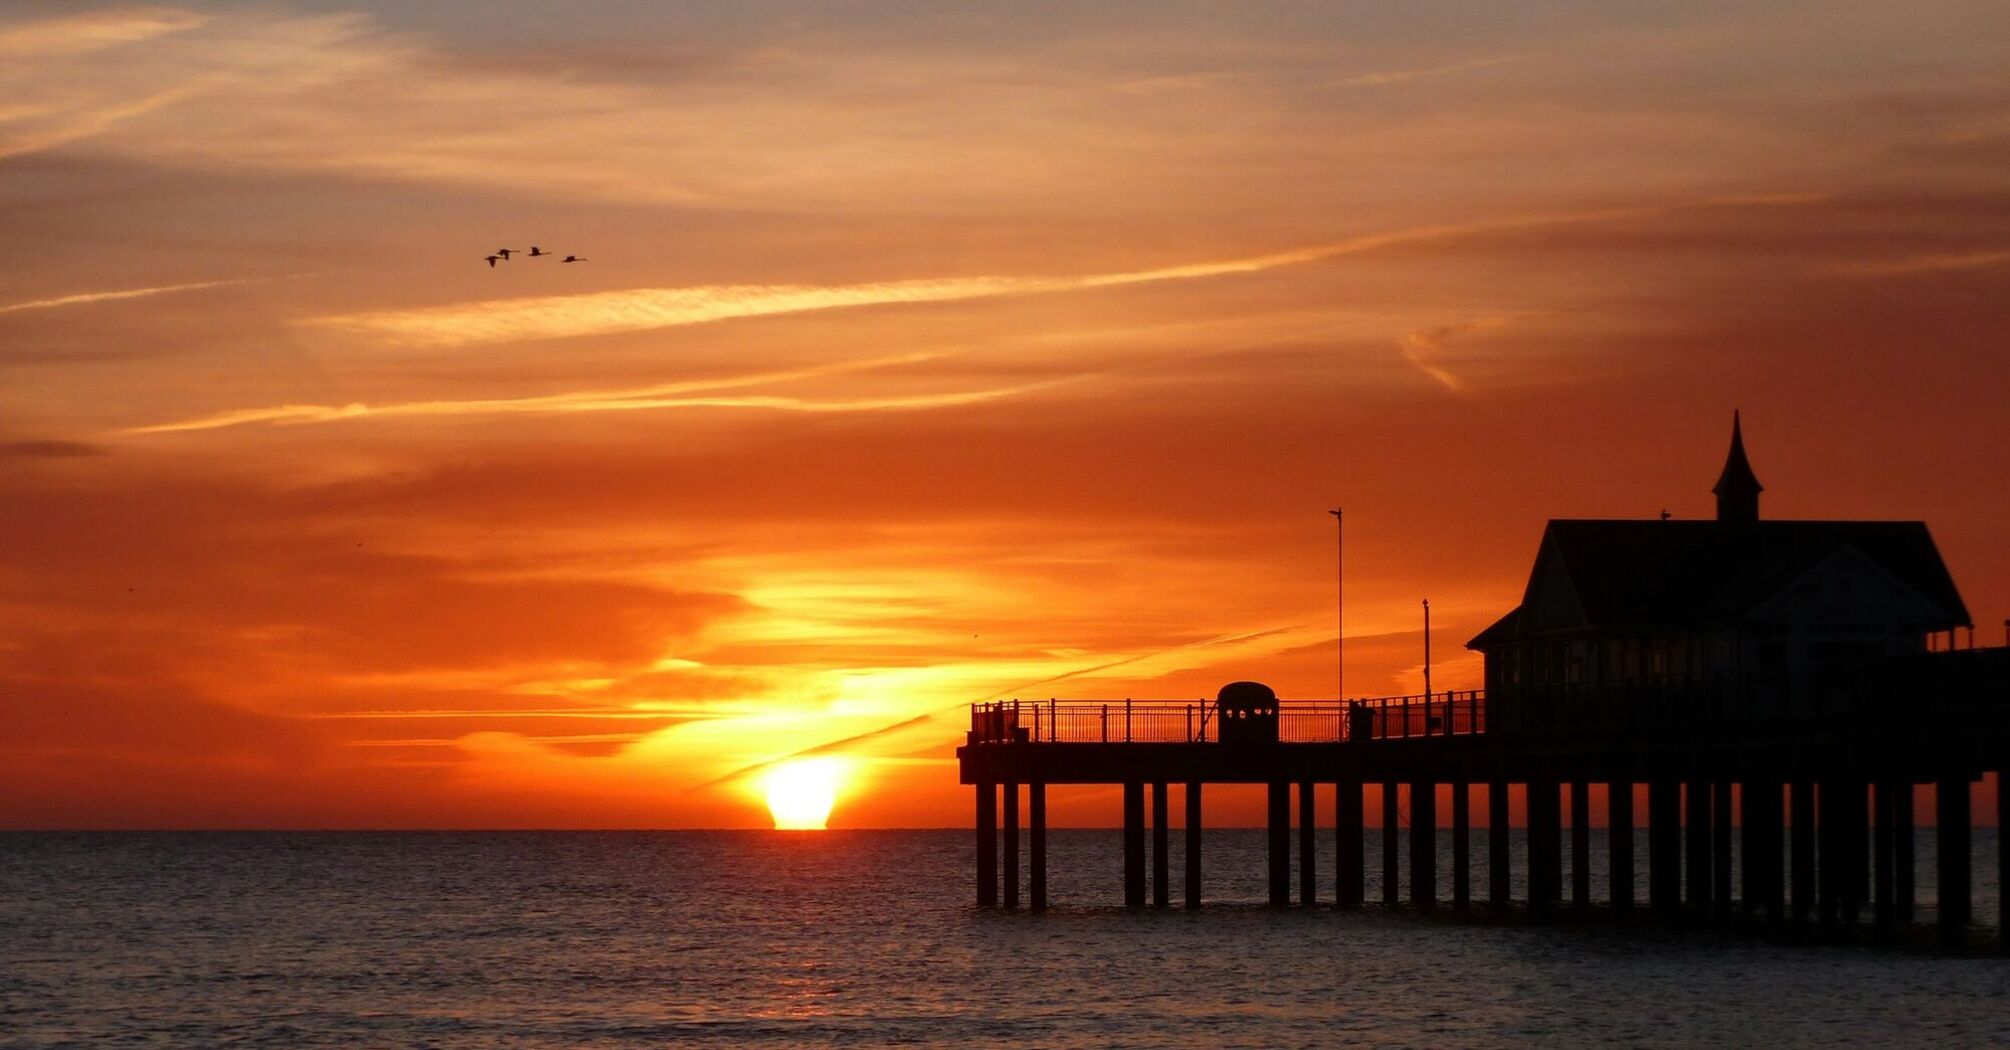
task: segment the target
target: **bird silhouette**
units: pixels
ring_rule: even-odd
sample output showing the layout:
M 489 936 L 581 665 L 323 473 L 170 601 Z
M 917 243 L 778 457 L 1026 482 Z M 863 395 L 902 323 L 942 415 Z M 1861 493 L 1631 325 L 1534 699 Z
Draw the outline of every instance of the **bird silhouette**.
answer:
M 506 248 L 496 250 L 496 254 L 504 261 L 508 261 L 515 250 Z
M 499 256 L 491 254 L 485 257 L 488 264 L 492 269 L 496 266 Z
M 532 245 L 528 253 L 529 257 L 538 257 L 550 255 L 554 253 L 545 252 L 538 246 Z
M 567 255 L 560 261 L 564 263 L 582 262 L 590 260 L 572 255 Z

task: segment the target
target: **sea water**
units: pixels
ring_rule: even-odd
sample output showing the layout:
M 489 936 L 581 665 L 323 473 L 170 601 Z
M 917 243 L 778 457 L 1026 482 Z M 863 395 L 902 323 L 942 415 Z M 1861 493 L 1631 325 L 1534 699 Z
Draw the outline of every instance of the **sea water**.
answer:
M 318 1047 L 997 1046 L 1057 1047 L 1594 1046 L 2010 1046 L 2010 960 L 1773 943 L 1728 932 L 1450 921 L 1381 910 L 1265 909 L 1262 833 L 1210 830 L 1204 844 L 1208 907 L 1196 912 L 1122 911 L 1120 842 L 1115 831 L 1050 832 L 1051 911 L 1006 913 L 974 908 L 972 835 L 966 831 L 727 832 L 0 834 L 0 1046 Z M 1996 921 L 1995 833 L 1976 832 L 1977 921 Z M 1921 835 L 1920 894 L 1932 905 L 1931 835 Z M 1321 836 L 1321 895 L 1331 901 L 1331 831 Z M 1485 832 L 1474 833 L 1475 894 L 1485 889 Z M 1367 857 L 1379 869 L 1379 832 L 1370 830 Z

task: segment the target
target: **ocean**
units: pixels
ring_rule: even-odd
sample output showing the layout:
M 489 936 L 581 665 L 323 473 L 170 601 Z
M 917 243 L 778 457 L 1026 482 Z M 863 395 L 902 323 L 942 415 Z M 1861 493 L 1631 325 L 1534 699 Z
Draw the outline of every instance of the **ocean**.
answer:
M 1196 913 L 1122 911 L 1119 838 L 1112 830 L 1050 832 L 1051 912 L 982 912 L 972 906 L 972 840 L 968 831 L 0 834 L 0 1047 L 738 1047 L 881 1046 L 1139 1047 L 2010 1046 L 2010 960 L 1773 943 L 1728 932 L 1456 922 L 1379 910 L 1265 909 L 1261 831 L 1209 831 L 1204 854 L 1210 906 Z M 1995 832 L 1976 831 L 1977 919 L 1995 921 Z M 1921 835 L 1921 895 L 1931 903 L 1931 836 Z M 1331 833 L 1321 836 L 1323 893 L 1331 901 Z M 1476 894 L 1484 891 L 1485 832 L 1475 831 Z

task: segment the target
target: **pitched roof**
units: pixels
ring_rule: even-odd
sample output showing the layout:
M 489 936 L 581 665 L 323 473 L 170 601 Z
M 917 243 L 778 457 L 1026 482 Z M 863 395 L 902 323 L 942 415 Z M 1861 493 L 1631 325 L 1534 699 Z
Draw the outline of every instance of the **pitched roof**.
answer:
M 1517 637 L 1536 625 L 1523 623 L 1546 557 L 1558 559 L 1587 626 L 1689 626 L 1742 618 L 1840 550 L 1854 550 L 1936 607 L 1947 618 L 1937 628 L 1970 623 L 1966 608 L 1924 522 L 1756 521 L 1552 520 L 1545 534 L 1544 546 L 1522 605 L 1467 643 L 1469 648 L 1481 648 Z

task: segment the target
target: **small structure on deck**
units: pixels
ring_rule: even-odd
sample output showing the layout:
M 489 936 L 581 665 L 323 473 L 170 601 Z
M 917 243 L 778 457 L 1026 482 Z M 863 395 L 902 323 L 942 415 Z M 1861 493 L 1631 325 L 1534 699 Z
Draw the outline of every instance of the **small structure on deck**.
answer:
M 1145 787 L 1151 786 L 1152 904 L 1168 906 L 1168 785 L 1185 786 L 1185 905 L 1201 905 L 1201 791 L 1208 782 L 1267 785 L 1270 903 L 1291 903 L 1295 784 L 1298 901 L 1316 902 L 1317 786 L 1332 785 L 1336 904 L 1356 908 L 1365 901 L 1366 797 L 1379 795 L 1382 901 L 1428 910 L 1436 903 L 1439 788 L 1449 788 L 1453 908 L 1471 908 L 1470 806 L 1482 785 L 1490 828 L 1507 828 L 1515 794 L 1525 815 L 1526 911 L 1547 916 L 1566 901 L 1563 856 L 1570 856 L 1570 907 L 1627 915 L 1635 904 L 1635 799 L 1646 801 L 1648 903 L 1658 917 L 1725 920 L 1840 937 L 1869 913 L 1872 937 L 1893 940 L 1914 918 L 1913 804 L 1920 784 L 1934 789 L 1938 930 L 1950 947 L 1970 940 L 1972 785 L 1994 771 L 1998 813 L 2010 807 L 2010 647 L 1976 650 L 1970 615 L 1924 523 L 1762 520 L 1757 482 L 1735 416 L 1730 452 L 1716 486 L 1715 520 L 1550 521 L 1519 604 L 1468 644 L 1485 655 L 1484 690 L 1356 700 L 1282 702 L 1261 682 L 1232 682 L 1208 702 L 1042 702 L 978 704 L 959 760 L 962 782 L 976 786 L 979 904 L 1019 905 L 1018 802 L 1022 784 L 1031 805 L 1031 904 L 1045 907 L 1045 785 L 1122 784 L 1125 904 L 1146 904 Z M 1510 836 L 1488 835 L 1486 903 L 1496 913 L 1510 908 Z M 1609 881 L 1601 894 L 1591 884 L 1592 789 L 1605 795 Z M 999 800 L 1004 799 L 1004 897 L 999 896 Z M 1410 832 L 1406 881 L 1399 840 L 1405 798 Z M 2000 836 L 1999 865 L 2010 875 L 2010 838 Z

